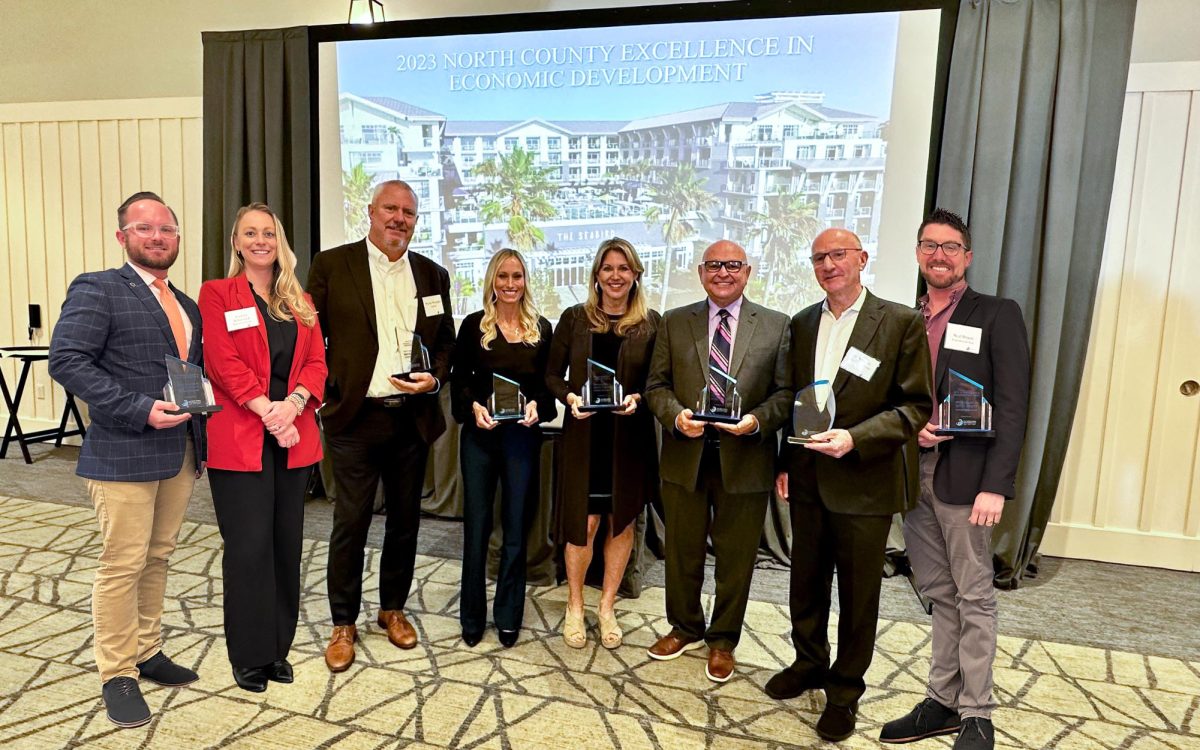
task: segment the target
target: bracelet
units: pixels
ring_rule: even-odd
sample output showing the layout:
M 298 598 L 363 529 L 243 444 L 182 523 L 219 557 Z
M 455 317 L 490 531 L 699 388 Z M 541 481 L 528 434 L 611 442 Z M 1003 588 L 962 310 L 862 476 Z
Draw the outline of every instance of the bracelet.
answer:
M 297 417 L 303 413 L 307 400 L 298 392 L 293 392 L 286 398 L 297 408 Z

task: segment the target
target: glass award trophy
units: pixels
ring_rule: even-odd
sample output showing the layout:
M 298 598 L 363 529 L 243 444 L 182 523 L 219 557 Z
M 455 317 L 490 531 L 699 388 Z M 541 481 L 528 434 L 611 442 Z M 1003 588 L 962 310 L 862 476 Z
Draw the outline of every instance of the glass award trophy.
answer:
M 401 368 L 391 376 L 400 380 L 411 381 L 411 372 L 428 372 L 430 368 L 429 350 L 423 344 L 420 335 L 407 330 L 398 330 L 396 334 L 397 348 L 397 359 Z
M 797 392 L 794 400 L 793 417 L 793 434 L 787 438 L 789 444 L 798 444 L 812 442 L 812 436 L 827 431 L 832 428 L 836 412 L 835 401 L 829 380 L 818 380 Z
M 615 370 L 589 358 L 587 362 L 587 378 L 582 389 L 582 394 L 583 405 L 578 408 L 582 412 L 616 410 L 623 409 L 622 403 L 624 399 L 623 385 L 617 380 Z
M 497 421 L 506 421 L 519 420 L 525 417 L 526 398 L 517 382 L 498 374 L 493 374 L 492 379 L 493 392 L 488 401 L 488 407 L 493 419 Z
M 983 386 L 979 383 L 953 369 L 950 369 L 948 395 L 938 407 L 938 428 L 934 431 L 936 435 L 956 435 L 978 437 L 994 437 L 991 420 L 992 414 L 991 404 L 985 399 Z
M 170 355 L 165 355 L 165 362 L 169 379 L 163 390 L 164 400 L 175 404 L 179 407 L 177 411 L 165 412 L 174 415 L 187 413 L 199 415 L 219 412 L 224 408 L 216 404 L 211 385 L 204 376 L 203 368 Z
M 708 382 L 701 392 L 692 419 L 697 421 L 716 422 L 730 424 L 735 424 L 741 421 L 741 398 L 737 388 L 737 379 L 710 364 L 708 371 Z

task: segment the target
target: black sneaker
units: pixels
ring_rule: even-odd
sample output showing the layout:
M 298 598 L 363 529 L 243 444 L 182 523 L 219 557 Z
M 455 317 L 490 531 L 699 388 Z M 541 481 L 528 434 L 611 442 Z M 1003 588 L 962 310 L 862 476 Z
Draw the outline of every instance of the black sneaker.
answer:
M 125 728 L 136 727 L 148 723 L 151 719 L 151 713 L 141 694 L 137 681 L 130 677 L 122 676 L 110 679 L 102 685 L 102 695 L 106 708 L 107 718 L 116 725 Z
M 174 663 L 160 651 L 145 661 L 136 665 L 141 677 L 164 687 L 180 687 L 198 681 L 198 673 Z
M 968 717 L 962 720 L 961 731 L 953 746 L 954 750 L 993 750 L 995 741 L 993 724 L 990 719 L 979 717 Z
M 879 738 L 882 743 L 899 744 L 913 742 L 930 737 L 957 732 L 961 726 L 958 713 L 931 698 L 926 698 L 908 714 L 884 724 Z

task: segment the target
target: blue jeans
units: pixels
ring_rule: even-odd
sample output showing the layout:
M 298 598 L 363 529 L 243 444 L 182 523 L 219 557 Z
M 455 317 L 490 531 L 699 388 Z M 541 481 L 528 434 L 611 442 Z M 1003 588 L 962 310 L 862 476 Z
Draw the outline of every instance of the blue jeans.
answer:
M 522 624 L 526 583 L 526 544 L 529 527 L 539 502 L 539 463 L 542 439 L 541 429 L 508 422 L 486 432 L 469 423 L 462 428 L 460 442 L 460 459 L 464 496 L 464 536 L 460 606 L 460 622 L 464 633 L 482 633 L 486 625 L 486 577 L 488 542 L 493 526 L 493 512 L 497 481 L 501 487 L 500 519 L 503 535 L 493 612 L 494 622 L 499 630 L 518 630 Z

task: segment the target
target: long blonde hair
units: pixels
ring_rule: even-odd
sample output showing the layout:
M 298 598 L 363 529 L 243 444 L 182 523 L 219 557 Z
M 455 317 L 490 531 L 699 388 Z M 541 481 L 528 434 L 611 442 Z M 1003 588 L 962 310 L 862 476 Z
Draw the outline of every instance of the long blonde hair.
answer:
M 610 331 L 610 325 L 618 336 L 625 336 L 631 333 L 641 332 L 647 326 L 648 310 L 640 281 L 644 272 L 644 266 L 632 244 L 618 236 L 602 241 L 597 251 L 592 265 L 591 276 L 592 283 L 588 290 L 588 296 L 584 307 L 593 332 L 604 333 Z M 626 311 L 613 325 L 602 307 L 598 282 L 598 275 L 605 256 L 610 251 L 620 252 L 636 275 L 628 295 Z
M 274 279 L 268 302 L 268 311 L 275 320 L 291 321 L 294 315 L 306 328 L 313 326 L 317 313 L 304 296 L 303 290 L 295 274 L 296 257 L 288 242 L 283 228 L 277 215 L 264 203 L 254 202 L 239 209 L 235 217 L 230 237 L 232 253 L 227 278 L 232 278 L 244 273 L 245 265 L 235 244 L 238 227 L 243 217 L 250 212 L 258 211 L 270 215 L 275 225 L 277 248 L 274 269 Z
M 534 346 L 542 340 L 539 324 L 539 313 L 530 293 L 530 277 L 527 264 L 522 254 L 513 249 L 505 248 L 498 251 L 492 256 L 485 273 L 483 292 L 483 309 L 484 313 L 480 322 L 481 342 L 482 349 L 489 350 L 491 343 L 500 335 L 497 316 L 495 292 L 495 281 L 500 265 L 510 258 L 516 259 L 521 266 L 525 281 L 525 288 L 519 303 L 519 320 L 522 332 L 520 342 Z

